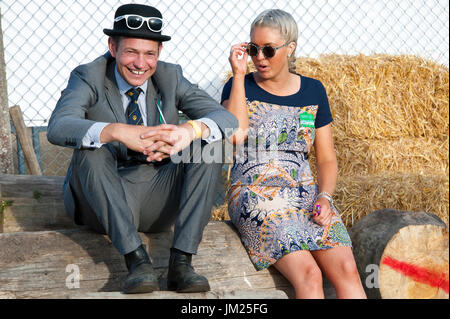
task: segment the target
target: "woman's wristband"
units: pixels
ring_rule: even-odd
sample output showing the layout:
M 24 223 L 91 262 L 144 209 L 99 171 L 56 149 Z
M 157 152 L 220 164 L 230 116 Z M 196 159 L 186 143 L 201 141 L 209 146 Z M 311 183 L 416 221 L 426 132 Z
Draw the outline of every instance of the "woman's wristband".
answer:
M 327 200 L 331 203 L 329 204 L 333 205 L 333 199 L 331 195 L 329 193 L 325 192 L 320 192 L 317 197 L 317 199 L 322 198 L 328 199 Z

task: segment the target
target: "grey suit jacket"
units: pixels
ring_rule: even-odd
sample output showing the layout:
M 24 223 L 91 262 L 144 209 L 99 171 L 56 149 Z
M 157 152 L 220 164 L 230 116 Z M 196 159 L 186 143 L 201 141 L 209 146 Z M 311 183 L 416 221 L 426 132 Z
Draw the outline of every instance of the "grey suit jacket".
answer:
M 108 52 L 90 63 L 79 66 L 72 71 L 67 86 L 63 91 L 50 118 L 47 130 L 47 137 L 50 142 L 57 145 L 78 149 L 82 149 L 82 140 L 91 125 L 98 121 L 105 122 L 116 122 L 127 123 L 119 91 L 117 87 L 114 72 L 115 60 Z M 209 118 L 216 122 L 225 137 L 226 128 L 235 130 L 238 126 L 237 119 L 206 93 L 183 77 L 181 67 L 177 65 L 159 61 L 152 79 L 159 92 L 156 92 L 153 85 L 149 85 L 146 98 L 147 110 L 147 126 L 159 125 L 158 112 L 154 105 L 158 93 L 162 103 L 162 112 L 167 123 L 178 124 L 178 109 L 192 119 Z M 71 173 L 71 162 L 66 178 L 64 189 L 65 204 L 69 214 L 73 218 L 73 197 L 67 186 Z M 126 159 L 127 150 L 125 145 L 114 141 L 112 144 L 119 155 L 119 159 Z

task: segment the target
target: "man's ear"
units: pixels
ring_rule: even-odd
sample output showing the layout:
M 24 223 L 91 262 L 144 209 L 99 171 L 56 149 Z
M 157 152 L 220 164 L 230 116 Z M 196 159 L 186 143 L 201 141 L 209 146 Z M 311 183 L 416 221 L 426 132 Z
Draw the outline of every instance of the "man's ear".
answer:
M 116 57 L 116 53 L 115 55 L 117 48 L 117 46 L 113 38 L 111 37 L 109 37 L 108 40 L 108 47 L 111 55 L 114 59 Z
M 158 58 L 160 55 L 163 47 L 163 43 L 161 42 L 159 42 L 158 51 Z

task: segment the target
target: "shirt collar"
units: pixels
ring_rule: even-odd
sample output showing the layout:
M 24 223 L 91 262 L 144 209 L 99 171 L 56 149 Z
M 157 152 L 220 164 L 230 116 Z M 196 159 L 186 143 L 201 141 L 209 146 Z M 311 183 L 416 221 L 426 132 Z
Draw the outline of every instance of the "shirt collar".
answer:
M 132 86 L 125 81 L 118 72 L 117 67 L 117 63 L 115 66 L 115 73 L 116 83 L 118 87 L 120 94 L 124 94 L 130 89 L 134 87 Z M 141 88 L 144 94 L 144 96 L 146 95 L 147 85 L 148 80 L 138 87 Z

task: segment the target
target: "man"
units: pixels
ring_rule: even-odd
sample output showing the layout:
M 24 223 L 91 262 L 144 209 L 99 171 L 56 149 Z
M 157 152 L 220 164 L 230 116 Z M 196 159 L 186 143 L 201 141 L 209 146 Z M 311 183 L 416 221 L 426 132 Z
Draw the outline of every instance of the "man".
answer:
M 207 278 L 196 273 L 191 265 L 192 254 L 196 254 L 204 229 L 210 218 L 216 184 L 221 168 L 221 163 L 208 164 L 190 160 L 202 151 L 192 147 L 194 140 L 201 142 L 202 148 L 220 143 L 227 128 L 234 129 L 238 126 L 236 118 L 208 95 L 183 77 L 180 66 L 158 61 L 162 48 L 162 42 L 170 40 L 169 36 L 161 34 L 163 22 L 161 13 L 154 7 L 127 3 L 116 10 L 113 28 L 102 30 L 109 36 L 108 43 L 109 51 L 92 62 L 74 69 L 50 119 L 48 127 L 48 139 L 51 143 L 75 149 L 64 185 L 64 203 L 69 216 L 78 224 L 87 225 L 100 232 L 108 235 L 116 249 L 123 255 L 129 272 L 125 280 L 123 293 L 142 293 L 159 289 L 158 280 L 148 255 L 138 233 L 162 230 L 174 225 L 174 237 L 169 260 L 168 288 L 180 292 L 196 292 L 210 290 Z M 179 164 L 170 160 L 170 155 L 176 154 L 187 147 L 193 149 L 190 157 Z M 178 113 L 179 109 L 194 121 L 178 124 Z

